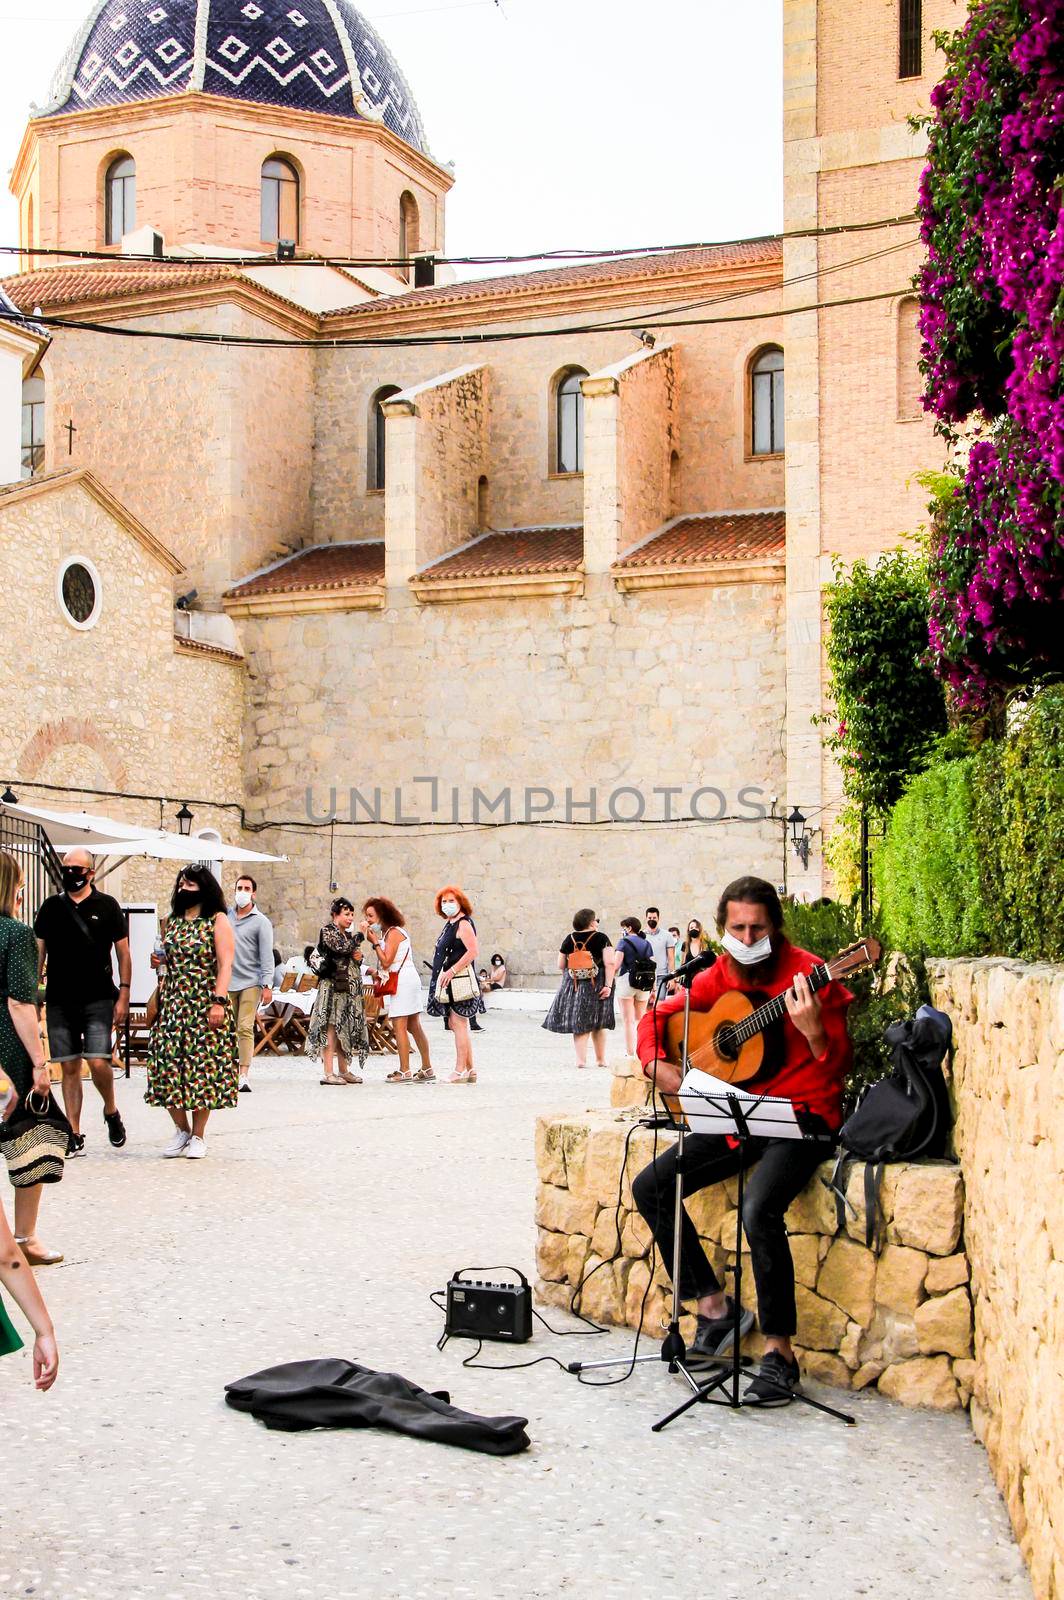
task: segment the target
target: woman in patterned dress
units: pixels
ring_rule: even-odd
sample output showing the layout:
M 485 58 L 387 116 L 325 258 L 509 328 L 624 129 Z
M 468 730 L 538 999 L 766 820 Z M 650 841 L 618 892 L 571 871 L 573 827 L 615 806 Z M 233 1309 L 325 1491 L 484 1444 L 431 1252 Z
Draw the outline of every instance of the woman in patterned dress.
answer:
M 202 1158 L 206 1153 L 205 1133 L 210 1111 L 237 1106 L 238 1064 L 235 1022 L 228 997 L 235 942 L 221 886 L 207 867 L 196 865 L 183 868 L 177 879 L 171 903 L 172 912 L 163 940 L 166 957 L 151 957 L 160 974 L 160 1008 L 149 1050 L 147 1104 L 166 1107 L 175 1126 L 174 1136 L 161 1153 L 166 1157 Z
M 313 1060 L 321 1060 L 323 1065 L 322 1085 L 362 1084 L 362 1073 L 369 1050 L 368 1026 L 365 1018 L 360 946 L 364 935 L 351 932 L 355 913 L 353 903 L 340 896 L 331 905 L 329 922 L 320 931 L 317 949 L 331 958 L 328 975 L 320 977 L 306 1040 L 306 1053 Z M 349 1064 L 357 1054 L 360 1072 L 349 1071 Z

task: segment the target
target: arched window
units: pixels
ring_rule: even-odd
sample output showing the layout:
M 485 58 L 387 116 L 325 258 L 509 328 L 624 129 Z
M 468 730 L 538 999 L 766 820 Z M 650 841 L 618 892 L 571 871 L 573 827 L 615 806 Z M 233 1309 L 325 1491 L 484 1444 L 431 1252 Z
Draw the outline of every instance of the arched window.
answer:
M 261 216 L 260 237 L 262 242 L 275 244 L 283 239 L 298 244 L 300 207 L 299 178 L 294 166 L 286 160 L 275 156 L 264 162 L 261 171 Z
M 370 402 L 367 447 L 367 485 L 370 490 L 384 490 L 386 481 L 386 420 L 383 409 L 384 402 L 401 391 L 398 385 L 389 385 L 378 389 L 373 395 Z
M 750 390 L 751 418 L 751 453 L 755 456 L 778 454 L 784 450 L 784 358 L 782 350 L 777 347 L 772 347 L 759 352 L 751 367 Z
M 584 368 L 567 368 L 555 379 L 555 434 L 552 470 L 559 474 L 582 473 L 584 464 L 584 400 L 581 388 L 581 380 L 588 375 Z
M 23 381 L 22 390 L 21 475 L 23 479 L 31 478 L 44 470 L 44 432 L 45 388 L 43 376 L 38 375 Z
M 477 527 L 481 530 L 487 529 L 489 525 L 489 482 L 487 476 L 481 475 L 478 480 L 477 491 Z
M 404 258 L 409 258 L 420 249 L 420 230 L 418 206 L 414 196 L 408 191 L 404 191 L 400 198 L 399 217 L 399 255 Z M 410 267 L 400 268 L 401 274 L 409 281 L 413 272 Z
M 105 242 L 109 245 L 120 244 L 123 236 L 136 227 L 136 170 L 134 161 L 129 155 L 123 154 L 112 161 L 108 167 L 105 178 Z
M 907 297 L 899 303 L 897 314 L 896 383 L 897 417 L 899 421 L 917 420 L 924 415 L 921 401 L 923 390 L 923 379 L 918 366 L 921 350 L 921 337 L 918 323 L 920 302 L 914 297 Z

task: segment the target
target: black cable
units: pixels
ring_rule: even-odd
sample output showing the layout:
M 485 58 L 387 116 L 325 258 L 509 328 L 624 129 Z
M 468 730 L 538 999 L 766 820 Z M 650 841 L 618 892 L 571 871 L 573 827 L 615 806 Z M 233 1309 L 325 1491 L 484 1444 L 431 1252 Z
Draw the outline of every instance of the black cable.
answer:
M 585 337 L 606 332 L 632 332 L 631 321 L 591 323 L 577 326 L 474 333 L 355 338 L 322 336 L 310 339 L 247 336 L 171 331 L 50 316 L 0 310 L 0 320 L 20 324 L 32 321 L 44 327 L 96 333 L 112 337 L 198 344 L 222 348 L 247 348 L 293 350 L 447 347 L 454 346 L 480 348 L 496 344 L 560 337 Z M 843 308 L 899 298 L 912 293 L 911 283 L 887 291 L 809 303 L 801 306 L 713 317 L 693 317 L 668 321 L 663 318 L 641 318 L 658 330 L 767 321 L 823 310 Z M 757 292 L 767 292 L 780 286 L 767 284 Z
M 0 255 L 18 255 L 78 261 L 98 261 L 121 264 L 171 265 L 187 268 L 206 266 L 249 267 L 306 265 L 345 268 L 409 268 L 428 257 L 438 265 L 506 265 L 545 261 L 610 261 L 622 258 L 643 258 L 651 260 L 660 255 L 705 250 L 733 248 L 748 244 L 769 244 L 791 239 L 821 238 L 879 230 L 920 221 L 915 211 L 876 219 L 717 240 L 603 248 L 560 248 L 524 253 L 450 256 L 426 251 L 417 256 L 352 257 L 308 255 L 285 261 L 262 253 L 237 256 L 128 254 L 84 247 L 49 247 L 20 244 L 0 244 Z

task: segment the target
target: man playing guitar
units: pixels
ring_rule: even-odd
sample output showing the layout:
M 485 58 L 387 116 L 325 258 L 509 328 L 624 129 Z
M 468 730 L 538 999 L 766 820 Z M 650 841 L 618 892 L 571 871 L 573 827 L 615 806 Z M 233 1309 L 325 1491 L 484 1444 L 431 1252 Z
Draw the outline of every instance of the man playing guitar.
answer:
M 726 954 L 713 967 L 694 976 L 690 994 L 691 1013 L 709 1011 L 728 991 L 757 992 L 761 997 L 786 996 L 779 1056 L 768 1074 L 742 1086 L 759 1094 L 790 1099 L 807 1124 L 833 1133 L 841 1124 L 843 1082 L 853 1057 L 845 1020 L 853 995 L 834 979 L 814 993 L 806 979 L 820 959 L 792 945 L 783 932 L 783 910 L 774 887 L 763 879 L 743 875 L 724 888 L 715 918 Z M 790 1341 L 797 1328 L 793 1266 L 783 1214 L 826 1156 L 823 1142 L 752 1137 L 747 1141 L 746 1160 L 756 1164 L 746 1186 L 744 1217 L 765 1350 L 760 1370 L 744 1397 L 744 1404 L 777 1405 L 789 1403 L 801 1376 Z M 681 1221 L 681 1295 L 697 1302 L 697 1331 L 687 1360 L 693 1365 L 731 1349 L 734 1305 L 720 1286 L 685 1208 Z M 677 1151 L 673 1146 L 642 1171 L 633 1182 L 634 1201 L 655 1237 L 662 1261 L 668 1266 L 672 1259 Z M 683 1186 L 685 1197 L 737 1173 L 741 1160 L 737 1142 L 724 1136 L 689 1134 L 685 1140 Z M 674 1094 L 681 1082 L 682 1070 L 664 1057 L 665 1022 L 684 1005 L 681 992 L 666 998 L 641 1019 L 636 1048 L 644 1073 L 661 1093 Z M 753 1313 L 743 1309 L 739 1326 L 744 1335 L 753 1325 Z

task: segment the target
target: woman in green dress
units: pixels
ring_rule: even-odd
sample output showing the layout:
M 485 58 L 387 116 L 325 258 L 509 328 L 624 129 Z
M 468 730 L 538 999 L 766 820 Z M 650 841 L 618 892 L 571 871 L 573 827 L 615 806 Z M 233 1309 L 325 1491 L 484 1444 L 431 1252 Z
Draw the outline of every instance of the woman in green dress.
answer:
M 24 891 L 21 867 L 14 856 L 0 851 L 0 1066 L 21 1101 L 32 1091 L 47 1098 L 52 1088 L 42 1048 L 37 1004 L 38 986 L 38 950 L 33 931 L 16 916 Z M 43 1185 L 37 1184 L 15 1189 L 15 1236 L 31 1266 L 58 1264 L 64 1256 L 46 1249 L 37 1236 L 37 1221 Z
M 16 918 L 24 891 L 22 870 L 14 856 L 0 850 L 0 1067 L 19 1098 L 32 1090 L 47 1096 L 51 1089 L 41 1046 L 37 1010 L 37 944 L 31 929 Z M 58 1371 L 58 1355 L 50 1318 L 27 1258 L 61 1260 L 42 1251 L 35 1234 L 41 1184 L 15 1190 L 16 1224 L 30 1249 L 24 1253 L 12 1234 L 2 1207 L 0 1211 L 0 1282 L 23 1311 L 35 1332 L 34 1375 L 38 1389 L 49 1389 Z M 21 1339 L 10 1322 L 0 1300 L 0 1357 L 21 1348 Z M 5 1109 L 9 1114 L 16 1102 L 13 1098 Z
M 200 1158 L 206 1154 L 205 1132 L 210 1111 L 237 1106 L 238 1064 L 235 1022 L 228 996 L 234 953 L 234 936 L 221 887 L 208 868 L 196 864 L 182 869 L 177 878 L 163 944 L 166 955 L 151 957 L 160 981 L 160 1008 L 149 1046 L 147 1104 L 166 1107 L 174 1124 L 175 1134 L 162 1153 L 166 1157 Z

